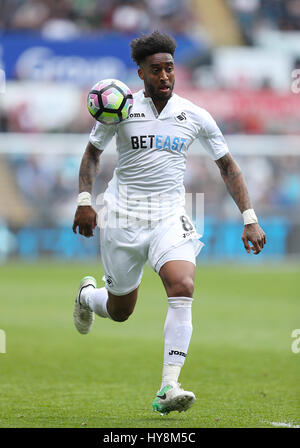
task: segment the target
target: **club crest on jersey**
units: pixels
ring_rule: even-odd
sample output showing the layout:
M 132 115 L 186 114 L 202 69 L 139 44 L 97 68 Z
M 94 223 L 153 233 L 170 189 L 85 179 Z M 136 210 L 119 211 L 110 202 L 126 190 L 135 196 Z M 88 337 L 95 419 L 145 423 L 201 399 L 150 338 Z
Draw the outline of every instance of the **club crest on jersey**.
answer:
M 180 114 L 175 116 L 176 121 L 180 123 L 181 123 L 187 120 L 187 117 L 185 112 L 181 112 Z

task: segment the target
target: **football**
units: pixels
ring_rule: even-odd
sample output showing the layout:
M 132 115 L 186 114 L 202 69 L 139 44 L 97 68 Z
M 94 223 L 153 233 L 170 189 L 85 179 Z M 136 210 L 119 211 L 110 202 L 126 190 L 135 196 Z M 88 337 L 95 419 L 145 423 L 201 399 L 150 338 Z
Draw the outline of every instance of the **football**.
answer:
M 87 100 L 87 106 L 90 113 L 96 120 L 104 124 L 110 125 L 113 124 L 117 124 L 128 118 L 131 109 L 133 104 L 133 96 L 131 91 L 125 83 L 115 79 L 106 79 L 96 83 L 89 92 Z

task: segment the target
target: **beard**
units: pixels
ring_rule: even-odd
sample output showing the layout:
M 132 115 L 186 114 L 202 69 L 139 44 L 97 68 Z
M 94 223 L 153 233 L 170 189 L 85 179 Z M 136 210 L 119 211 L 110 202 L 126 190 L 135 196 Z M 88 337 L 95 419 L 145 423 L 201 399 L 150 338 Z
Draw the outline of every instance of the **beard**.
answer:
M 149 93 L 149 94 L 154 101 L 163 102 L 167 101 L 171 98 L 174 87 L 175 80 L 172 84 L 171 83 L 170 89 L 167 95 L 158 91 L 158 89 L 156 90 L 154 86 L 149 82 L 145 80 L 144 79 L 144 83 L 146 88 Z

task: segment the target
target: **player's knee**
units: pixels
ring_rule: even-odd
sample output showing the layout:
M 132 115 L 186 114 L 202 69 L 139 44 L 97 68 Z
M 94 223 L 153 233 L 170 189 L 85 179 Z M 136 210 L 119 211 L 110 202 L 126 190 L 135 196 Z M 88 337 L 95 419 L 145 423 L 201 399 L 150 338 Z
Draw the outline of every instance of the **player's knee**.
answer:
M 193 296 L 194 288 L 194 283 L 193 279 L 189 276 L 186 276 L 179 279 L 170 286 L 169 295 L 169 296 L 174 297 L 191 297 Z

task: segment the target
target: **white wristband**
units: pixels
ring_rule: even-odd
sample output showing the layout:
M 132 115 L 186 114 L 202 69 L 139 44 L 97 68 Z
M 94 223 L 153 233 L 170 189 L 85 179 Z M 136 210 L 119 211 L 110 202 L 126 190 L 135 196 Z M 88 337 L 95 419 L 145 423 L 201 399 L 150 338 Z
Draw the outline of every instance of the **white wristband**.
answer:
M 244 222 L 244 225 L 256 223 L 258 223 L 258 220 L 256 215 L 253 209 L 247 209 L 249 210 L 245 210 L 242 214 Z
M 77 205 L 80 206 L 91 206 L 91 194 L 88 192 L 81 192 L 78 196 L 77 201 Z

